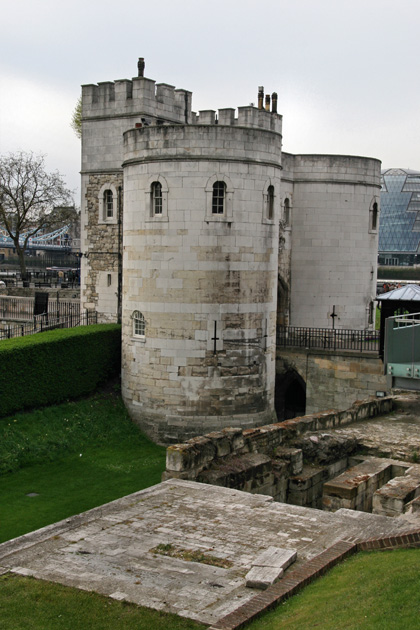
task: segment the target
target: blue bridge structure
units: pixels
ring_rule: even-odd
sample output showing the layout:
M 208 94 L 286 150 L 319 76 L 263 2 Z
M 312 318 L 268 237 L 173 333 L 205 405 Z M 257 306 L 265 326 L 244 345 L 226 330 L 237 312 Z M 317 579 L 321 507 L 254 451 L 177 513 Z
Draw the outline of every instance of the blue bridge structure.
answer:
M 40 234 L 29 238 L 26 248 L 26 250 L 40 250 L 73 251 L 78 249 L 79 238 L 76 244 L 70 235 L 70 226 L 67 225 L 49 233 Z M 13 241 L 4 229 L 0 229 L 0 248 L 14 248 L 15 246 Z M 18 242 L 23 246 L 27 235 L 23 233 Z

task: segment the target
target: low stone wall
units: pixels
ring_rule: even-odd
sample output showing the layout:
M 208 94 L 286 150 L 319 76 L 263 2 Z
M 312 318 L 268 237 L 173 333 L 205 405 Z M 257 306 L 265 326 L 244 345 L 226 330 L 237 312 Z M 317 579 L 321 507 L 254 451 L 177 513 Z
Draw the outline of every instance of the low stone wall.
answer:
M 193 438 L 182 444 L 171 445 L 167 448 L 166 463 L 166 470 L 163 475 L 163 480 L 174 478 L 205 481 L 212 483 L 210 471 L 217 464 L 220 471 L 220 465 L 233 466 L 235 458 L 246 454 L 257 453 L 272 458 L 277 448 L 288 445 L 307 432 L 323 431 L 391 412 L 393 404 L 392 396 L 353 403 L 352 407 L 344 411 L 326 411 L 273 424 L 245 430 L 230 428 Z M 260 491 L 256 482 L 259 476 L 263 478 L 263 485 L 267 486 L 267 477 L 268 471 L 264 466 L 264 462 L 258 461 L 261 473 L 255 470 L 254 481 L 254 492 Z M 296 474 L 297 470 L 293 466 L 293 455 L 282 453 L 275 458 L 288 464 L 290 474 Z M 243 476 L 252 479 L 254 463 L 250 461 L 248 474 L 242 469 Z M 266 492 L 275 497 L 277 492 Z M 217 485 L 226 485 L 221 482 Z M 230 485 L 227 487 L 240 487 Z

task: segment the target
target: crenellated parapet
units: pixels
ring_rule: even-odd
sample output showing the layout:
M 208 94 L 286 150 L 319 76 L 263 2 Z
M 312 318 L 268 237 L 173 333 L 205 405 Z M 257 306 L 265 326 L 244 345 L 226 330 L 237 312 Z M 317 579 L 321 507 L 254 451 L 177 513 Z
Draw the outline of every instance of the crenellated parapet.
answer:
M 171 124 L 193 124 L 259 128 L 281 134 L 282 128 L 282 116 L 277 113 L 277 94 L 267 95 L 264 109 L 260 95 L 264 88 L 259 88 L 258 107 L 251 105 L 237 108 L 237 117 L 235 108 L 225 108 L 216 110 L 202 110 L 198 114 L 192 111 L 192 92 L 164 83 L 158 83 L 143 76 L 139 76 L 131 79 L 101 82 L 82 86 L 82 118 L 85 123 L 91 120 L 99 120 L 121 118 L 128 118 L 132 120 L 132 126 L 138 127 Z M 144 59 L 141 68 L 139 63 L 139 72 L 144 72 Z
M 154 80 L 143 77 L 136 77 L 130 80 L 126 79 L 87 85 L 82 86 L 82 116 L 84 120 L 95 118 L 104 118 L 144 116 L 150 116 L 154 118 L 153 122 L 159 124 L 159 120 L 187 124 L 192 122 L 191 104 L 192 100 L 192 93 L 183 89 L 177 89 L 173 86 L 163 83 L 156 84 Z M 145 121 L 146 124 L 152 124 L 152 121 Z
M 219 109 L 217 116 L 215 110 L 204 110 L 199 112 L 194 121 L 194 124 L 203 124 L 212 125 L 217 124 L 221 126 L 228 126 L 247 127 L 264 129 L 281 134 L 282 130 L 282 116 L 275 112 L 251 106 L 238 107 L 238 114 L 235 118 L 235 108 L 227 108 Z

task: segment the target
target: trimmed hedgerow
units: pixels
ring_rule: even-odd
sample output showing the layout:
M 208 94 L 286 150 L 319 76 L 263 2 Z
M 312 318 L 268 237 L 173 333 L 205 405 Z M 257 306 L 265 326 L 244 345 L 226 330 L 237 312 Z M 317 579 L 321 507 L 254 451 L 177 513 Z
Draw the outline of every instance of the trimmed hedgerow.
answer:
M 69 329 L 49 331 L 30 336 L 7 340 L 0 342 L 0 417 L 28 408 L 39 407 L 53 404 L 88 394 L 94 391 L 98 385 L 119 374 L 121 363 L 121 326 L 113 324 L 100 324 Z

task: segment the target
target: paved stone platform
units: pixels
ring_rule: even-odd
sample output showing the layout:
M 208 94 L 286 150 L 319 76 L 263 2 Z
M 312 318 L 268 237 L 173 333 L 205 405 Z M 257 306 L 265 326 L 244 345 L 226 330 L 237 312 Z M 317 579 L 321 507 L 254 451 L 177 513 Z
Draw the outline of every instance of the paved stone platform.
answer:
M 246 587 L 245 576 L 261 553 L 271 547 L 297 550 L 297 558 L 293 568 L 298 567 L 338 541 L 362 535 L 366 538 L 396 534 L 406 530 L 408 523 L 401 520 L 342 509 L 333 513 L 274 502 L 269 497 L 188 481 L 173 479 L 0 545 L 0 573 L 6 570 L 97 592 L 115 598 L 178 614 L 211 625 L 255 596 L 256 590 Z M 224 561 L 226 568 L 152 553 L 159 544 L 165 549 L 201 551 L 204 555 Z
M 396 409 L 390 414 L 373 418 L 366 421 L 357 422 L 328 432 L 337 435 L 356 438 L 361 446 L 370 454 L 377 455 L 400 460 L 413 461 L 413 454 L 417 453 L 420 460 L 420 393 L 414 392 L 402 392 L 395 395 Z

